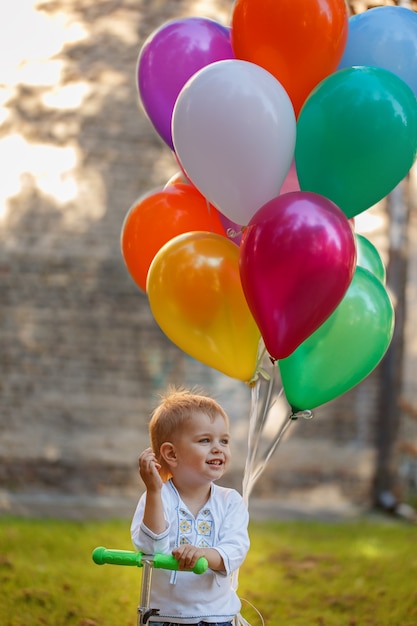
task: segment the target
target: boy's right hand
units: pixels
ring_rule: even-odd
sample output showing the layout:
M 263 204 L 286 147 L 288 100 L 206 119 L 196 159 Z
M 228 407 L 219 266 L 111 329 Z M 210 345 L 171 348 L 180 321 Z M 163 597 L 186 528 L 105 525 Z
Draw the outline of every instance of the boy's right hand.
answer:
M 160 490 L 164 484 L 159 473 L 161 466 L 158 462 L 152 448 L 149 447 L 143 451 L 139 457 L 138 463 L 140 475 L 146 487 L 147 491 Z

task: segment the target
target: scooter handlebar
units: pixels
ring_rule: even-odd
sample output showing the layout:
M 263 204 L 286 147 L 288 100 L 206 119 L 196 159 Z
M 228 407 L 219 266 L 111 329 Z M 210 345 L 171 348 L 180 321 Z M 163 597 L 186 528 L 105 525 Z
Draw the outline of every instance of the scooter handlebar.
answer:
M 178 562 L 172 555 L 164 554 L 146 555 L 141 552 L 109 549 L 100 546 L 94 549 L 92 554 L 92 558 L 95 563 L 99 565 L 107 564 L 133 566 L 142 567 L 144 560 L 152 561 L 153 567 L 161 569 L 172 570 L 178 570 L 179 566 Z M 201 574 L 205 572 L 209 566 L 206 558 L 200 557 L 191 571 L 197 574 Z

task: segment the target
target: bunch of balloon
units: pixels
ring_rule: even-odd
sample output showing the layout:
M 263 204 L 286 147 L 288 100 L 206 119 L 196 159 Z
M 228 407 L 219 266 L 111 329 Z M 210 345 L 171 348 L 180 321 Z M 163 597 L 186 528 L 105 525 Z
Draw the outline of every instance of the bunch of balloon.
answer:
M 417 107 L 414 86 L 416 60 L 406 52 L 417 40 L 415 14 L 395 6 L 368 11 L 365 18 L 349 18 L 345 0 L 235 0 L 229 27 L 205 18 L 188 18 L 167 22 L 149 36 L 138 55 L 137 84 L 141 104 L 156 132 L 172 153 L 181 170 L 164 188 L 149 193 L 132 206 L 122 227 L 122 254 L 131 276 L 148 297 L 153 316 L 167 336 L 184 351 L 209 366 L 252 386 L 253 450 L 258 450 L 257 434 L 271 405 L 276 376 L 280 376 L 293 418 L 298 411 L 309 410 L 336 397 L 369 374 L 385 353 L 392 336 L 393 310 L 385 285 L 385 270 L 378 253 L 369 241 L 354 232 L 354 217 L 385 197 L 407 174 L 417 154 Z M 401 67 L 387 66 L 394 40 Z M 258 476 L 263 463 L 251 462 L 250 474 Z M 265 355 L 275 364 L 269 372 L 262 365 Z M 270 450 L 282 439 L 280 428 Z M 262 381 L 267 381 L 266 392 L 260 392 Z

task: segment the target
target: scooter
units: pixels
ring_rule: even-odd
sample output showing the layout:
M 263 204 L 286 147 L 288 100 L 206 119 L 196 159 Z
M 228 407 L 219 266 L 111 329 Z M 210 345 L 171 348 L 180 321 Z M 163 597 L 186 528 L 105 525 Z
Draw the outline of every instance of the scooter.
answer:
M 107 549 L 101 546 L 94 549 L 92 554 L 92 558 L 95 563 L 99 565 L 107 564 L 143 567 L 140 599 L 138 609 L 138 626 L 144 626 L 148 621 L 150 617 L 159 614 L 159 608 L 150 608 L 150 596 L 152 581 L 153 568 L 160 568 L 168 570 L 178 570 L 179 566 L 178 561 L 171 555 L 163 554 L 147 555 L 141 552 L 122 550 Z M 197 574 L 202 574 L 208 569 L 208 561 L 203 557 L 201 557 L 190 572 Z

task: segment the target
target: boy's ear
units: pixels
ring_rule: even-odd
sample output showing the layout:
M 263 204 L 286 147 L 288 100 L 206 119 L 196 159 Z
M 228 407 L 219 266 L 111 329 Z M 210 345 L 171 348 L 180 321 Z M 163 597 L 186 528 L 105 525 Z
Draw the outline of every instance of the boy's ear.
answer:
M 174 445 L 170 442 L 164 442 L 160 448 L 160 452 L 161 456 L 169 467 L 175 466 L 177 462 L 177 457 Z

